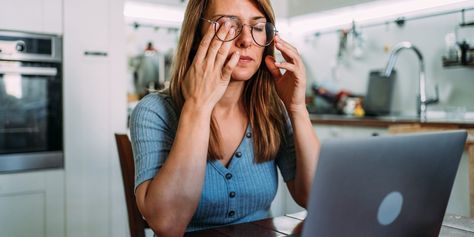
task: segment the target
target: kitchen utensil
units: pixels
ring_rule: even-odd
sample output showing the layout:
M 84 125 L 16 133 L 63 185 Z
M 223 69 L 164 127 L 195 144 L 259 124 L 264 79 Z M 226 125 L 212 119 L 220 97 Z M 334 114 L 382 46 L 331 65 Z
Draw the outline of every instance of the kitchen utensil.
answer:
M 383 75 L 383 71 L 371 71 L 369 75 L 367 94 L 364 101 L 364 109 L 367 115 L 377 116 L 380 115 L 388 115 L 391 111 L 391 106 L 393 90 L 395 80 L 396 76 L 396 71 L 393 71 L 389 77 Z

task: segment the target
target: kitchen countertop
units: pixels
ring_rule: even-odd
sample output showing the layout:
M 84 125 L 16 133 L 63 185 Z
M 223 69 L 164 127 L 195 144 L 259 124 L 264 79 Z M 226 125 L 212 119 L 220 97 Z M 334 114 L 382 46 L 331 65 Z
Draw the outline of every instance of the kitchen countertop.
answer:
M 433 119 L 429 119 L 426 121 L 420 121 L 420 119 L 415 116 L 389 116 L 367 117 L 359 117 L 344 115 L 322 114 L 310 114 L 310 119 L 313 124 L 327 125 L 350 126 L 373 127 L 387 128 L 392 125 L 409 124 L 418 124 L 427 125 L 435 127 L 455 127 L 461 129 L 470 129 L 474 128 L 474 119 L 462 120 Z

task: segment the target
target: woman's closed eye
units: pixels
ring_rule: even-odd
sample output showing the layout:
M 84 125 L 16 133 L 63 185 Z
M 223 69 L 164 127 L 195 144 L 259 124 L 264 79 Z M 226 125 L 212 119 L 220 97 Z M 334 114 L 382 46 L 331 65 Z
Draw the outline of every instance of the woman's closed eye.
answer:
M 265 23 L 259 23 L 252 26 L 252 27 L 255 31 L 260 32 L 264 32 L 265 30 Z

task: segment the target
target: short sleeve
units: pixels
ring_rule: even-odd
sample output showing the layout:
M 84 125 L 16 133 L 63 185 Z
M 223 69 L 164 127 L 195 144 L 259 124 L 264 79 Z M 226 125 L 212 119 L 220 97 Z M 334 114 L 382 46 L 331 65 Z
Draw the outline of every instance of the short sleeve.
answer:
M 171 100 L 171 97 L 154 93 L 146 96 L 140 101 L 133 111 L 130 120 L 130 131 L 135 167 L 135 189 L 142 183 L 153 178 L 157 173 L 165 161 L 173 144 L 178 120 L 178 116 Z
M 295 178 L 296 172 L 296 154 L 294 140 L 293 131 L 290 119 L 286 115 L 285 131 L 285 135 L 276 158 L 276 163 L 282 175 L 285 182 L 291 181 Z

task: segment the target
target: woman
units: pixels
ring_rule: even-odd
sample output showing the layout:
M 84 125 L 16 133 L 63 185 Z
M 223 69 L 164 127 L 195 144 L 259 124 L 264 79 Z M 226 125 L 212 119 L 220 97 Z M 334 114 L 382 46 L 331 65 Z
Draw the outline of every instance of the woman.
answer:
M 269 0 L 190 0 L 187 6 L 170 87 L 168 93 L 156 93 L 146 96 L 133 111 L 131 122 L 131 133 L 136 169 L 136 196 L 138 208 L 158 236 L 179 236 L 186 232 L 223 225 L 252 221 L 268 217 L 270 205 L 276 193 L 278 181 L 276 167 L 280 170 L 294 200 L 304 208 L 309 193 L 319 150 L 319 142 L 311 124 L 305 105 L 306 76 L 302 61 L 296 49 L 276 35 L 274 27 L 274 14 Z M 285 62 L 277 63 L 273 56 L 275 47 L 282 52 Z M 287 70 L 282 75 L 280 69 Z

